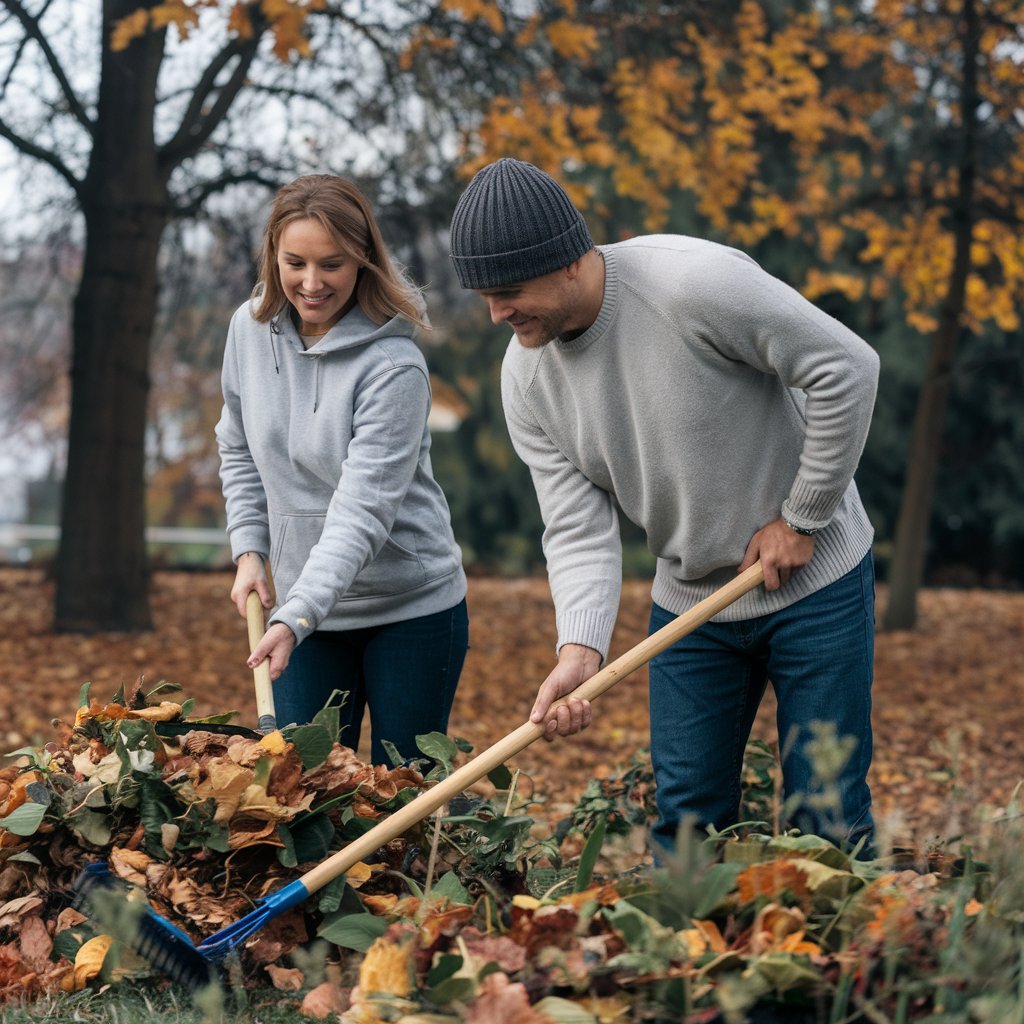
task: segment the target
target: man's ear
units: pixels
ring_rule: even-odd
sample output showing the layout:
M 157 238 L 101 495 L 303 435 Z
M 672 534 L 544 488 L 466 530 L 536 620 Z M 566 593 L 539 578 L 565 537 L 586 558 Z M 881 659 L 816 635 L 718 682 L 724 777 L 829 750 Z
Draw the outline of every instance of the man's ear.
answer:
M 582 260 L 581 259 L 577 259 L 563 269 L 569 280 L 575 280 L 580 272 Z

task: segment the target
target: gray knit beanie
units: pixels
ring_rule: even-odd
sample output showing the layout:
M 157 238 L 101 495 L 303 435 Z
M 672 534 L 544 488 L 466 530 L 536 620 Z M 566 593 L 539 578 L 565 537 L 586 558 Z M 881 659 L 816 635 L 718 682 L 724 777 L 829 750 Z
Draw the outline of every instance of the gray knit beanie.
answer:
M 501 288 L 541 276 L 567 266 L 589 251 L 594 245 L 584 220 L 562 187 L 549 175 L 531 164 L 510 158 L 503 158 L 481 169 L 474 177 L 460 198 L 452 218 L 450 238 L 451 256 L 462 286 L 471 289 Z

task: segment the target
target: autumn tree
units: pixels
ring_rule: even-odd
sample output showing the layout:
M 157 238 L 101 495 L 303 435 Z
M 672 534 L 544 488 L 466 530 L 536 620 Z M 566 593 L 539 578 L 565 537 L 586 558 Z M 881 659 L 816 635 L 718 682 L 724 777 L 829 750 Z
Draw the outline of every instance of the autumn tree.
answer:
M 417 0 L 368 7 L 327 0 L 106 0 L 94 6 L 62 0 L 0 0 L 0 135 L 34 165 L 33 181 L 47 180 L 38 168 L 47 168 L 73 199 L 81 222 L 82 267 L 73 304 L 70 422 L 60 547 L 56 563 L 56 627 L 63 630 L 136 629 L 150 625 L 145 539 L 145 433 L 161 239 L 172 220 L 196 215 L 235 185 L 259 183 L 271 189 L 303 169 L 389 169 L 403 136 L 399 120 L 420 114 L 403 63 L 412 27 L 428 23 L 440 37 L 448 21 L 475 30 L 458 12 Z M 420 116 L 419 163 L 426 169 L 445 132 L 430 132 Z
M 616 5 L 581 2 L 541 5 L 513 28 L 521 40 L 545 46 L 550 58 L 536 76 L 493 104 L 486 119 L 467 138 L 467 172 L 503 153 L 531 159 L 562 178 L 591 217 L 620 230 L 696 230 L 786 264 L 785 274 L 814 300 L 836 294 L 858 304 L 899 303 L 908 334 L 926 339 L 931 353 L 918 407 L 892 565 L 889 627 L 911 626 L 926 552 L 927 528 L 955 352 L 965 339 L 985 328 L 1018 331 L 1024 276 L 1021 223 L 1024 212 L 1024 86 L 1021 71 L 1022 31 L 1014 0 L 880 1 L 870 5 L 743 2 L 723 5 L 658 5 L 637 1 Z M 508 33 L 511 4 L 475 3 L 476 16 Z M 633 209 L 633 226 L 623 225 L 623 202 Z
M 860 258 L 897 277 L 906 293 L 910 324 L 930 335 L 930 351 L 914 424 L 890 574 L 890 597 L 885 623 L 888 628 L 910 628 L 916 622 L 916 597 L 924 572 L 928 525 L 957 350 L 990 321 L 1007 333 L 1020 329 L 1019 309 L 1024 293 L 1024 245 L 1020 244 L 1024 215 L 1024 127 L 1019 120 L 1024 98 L 1021 50 L 1024 33 L 1015 4 L 993 0 L 963 0 L 938 11 L 923 3 L 901 12 L 895 4 L 881 5 L 876 15 L 897 40 L 902 72 L 898 94 L 911 120 L 913 139 L 900 164 L 906 197 L 902 224 L 894 214 L 892 199 L 878 210 L 862 210 L 846 222 L 865 233 L 869 243 Z

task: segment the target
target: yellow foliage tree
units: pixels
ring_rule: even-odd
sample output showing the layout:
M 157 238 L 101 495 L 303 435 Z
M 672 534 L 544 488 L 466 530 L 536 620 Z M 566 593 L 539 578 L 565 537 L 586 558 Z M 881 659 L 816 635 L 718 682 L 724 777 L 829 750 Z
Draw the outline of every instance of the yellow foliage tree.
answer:
M 684 3 L 669 10 L 638 2 L 613 6 L 555 0 L 517 26 L 504 11 L 503 28 L 549 49 L 550 66 L 511 95 L 494 100 L 486 117 L 466 137 L 466 174 L 503 154 L 531 160 L 567 182 L 573 198 L 594 218 L 621 225 L 621 201 L 633 203 L 637 229 L 655 231 L 683 224 L 745 248 L 776 239 L 790 239 L 810 256 L 801 287 L 811 299 L 836 291 L 852 300 L 898 298 L 908 327 L 930 337 L 931 357 L 920 397 L 890 574 L 889 627 L 909 627 L 914 621 L 953 357 L 959 342 L 986 327 L 1016 332 L 1024 299 L 1024 93 L 1018 0 L 880 0 L 872 5 L 740 2 L 717 6 Z M 479 0 L 473 12 L 495 24 L 502 2 Z

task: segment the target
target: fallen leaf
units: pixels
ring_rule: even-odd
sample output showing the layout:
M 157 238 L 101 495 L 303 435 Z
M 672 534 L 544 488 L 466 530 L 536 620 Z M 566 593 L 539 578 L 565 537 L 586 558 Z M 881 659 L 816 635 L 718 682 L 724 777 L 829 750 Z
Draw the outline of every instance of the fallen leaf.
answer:
M 25 896 L 11 900 L 0 907 L 0 928 L 14 928 L 18 926 L 22 918 L 43 906 L 44 901 L 36 892 Z
M 277 730 L 265 735 L 259 742 L 261 747 L 272 754 L 279 755 L 284 753 L 286 748 L 287 744 L 281 732 Z
M 404 997 L 411 992 L 411 959 L 405 947 L 394 943 L 382 936 L 374 941 L 366 953 L 359 970 L 359 987 L 361 992 L 368 996 L 378 994 Z
M 466 1024 L 551 1024 L 551 1018 L 534 1010 L 529 1001 L 529 996 L 523 983 L 512 983 L 503 972 L 494 972 L 484 979 L 481 992 L 468 1007 L 465 1018 Z
M 94 978 L 100 974 L 105 959 L 113 941 L 109 935 L 99 935 L 90 939 L 81 946 L 76 954 L 73 972 L 66 976 L 62 985 L 65 991 L 80 991 Z
M 303 986 L 305 980 L 303 972 L 296 968 L 285 968 L 270 963 L 265 969 L 270 977 L 273 987 L 280 991 L 292 992 L 300 990 Z
M 179 720 L 182 714 L 182 705 L 173 702 L 165 701 L 158 705 L 139 709 L 128 710 L 126 717 L 130 719 L 137 719 L 152 722 L 163 722 Z
M 300 1007 L 300 1014 L 317 1019 L 323 1019 L 333 1015 L 342 1013 L 349 1008 L 350 1003 L 349 992 L 330 982 L 324 982 L 307 993 Z

